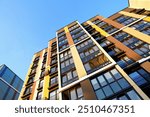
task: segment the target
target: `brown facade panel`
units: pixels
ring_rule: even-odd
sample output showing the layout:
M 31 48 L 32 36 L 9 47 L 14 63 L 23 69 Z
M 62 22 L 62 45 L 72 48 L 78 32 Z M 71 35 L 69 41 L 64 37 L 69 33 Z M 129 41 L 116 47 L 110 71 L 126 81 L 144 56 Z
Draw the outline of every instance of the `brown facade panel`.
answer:
M 108 36 L 107 38 L 110 42 L 114 43 L 116 47 L 123 51 L 125 51 L 126 55 L 136 61 L 142 58 L 141 56 L 136 53 L 131 49 L 126 46 L 122 43 L 113 37 L 112 36 Z
M 147 61 L 147 62 L 142 63 L 141 66 L 142 67 L 148 72 L 150 73 L 150 62 Z
M 108 19 L 104 19 L 103 21 L 109 24 L 110 24 L 115 27 L 119 29 L 123 28 L 125 26 L 121 24 L 107 18 Z
M 48 67 L 49 64 L 50 66 L 51 58 L 51 49 L 52 41 L 49 41 L 48 46 L 47 61 L 46 63 Z
M 36 82 L 34 82 L 32 87 L 32 91 L 30 97 L 31 98 L 28 100 L 33 100 L 33 98 L 35 94 L 36 88 L 35 90 L 36 86 Z
M 67 31 L 66 36 L 68 40 L 69 46 L 73 45 L 74 43 L 72 38 L 69 32 L 68 33 Z
M 85 101 L 86 100 L 96 100 L 97 99 L 91 84 L 89 80 L 90 79 L 85 79 L 87 80 L 82 81 L 80 84 L 82 88 Z
M 115 14 L 109 17 L 109 19 L 114 20 L 122 15 L 118 13 Z
M 122 11 L 130 12 L 134 10 L 134 8 L 126 8 Z
M 68 27 L 66 27 L 64 28 L 68 42 L 69 46 L 73 45 L 74 43 L 74 42 L 71 35 L 69 30 Z

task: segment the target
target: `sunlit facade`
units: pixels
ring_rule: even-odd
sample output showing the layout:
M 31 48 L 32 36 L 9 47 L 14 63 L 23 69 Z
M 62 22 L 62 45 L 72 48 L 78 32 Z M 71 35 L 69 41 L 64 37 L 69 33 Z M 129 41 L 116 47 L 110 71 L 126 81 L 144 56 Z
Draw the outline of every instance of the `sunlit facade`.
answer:
M 144 9 L 126 8 L 118 12 L 107 18 L 100 16 L 96 16 L 82 23 L 75 21 L 63 27 L 56 32 L 56 37 L 48 42 L 48 47 L 34 54 L 33 58 L 28 71 L 25 82 L 20 95 L 20 100 L 148 100 L 150 97 L 150 11 Z

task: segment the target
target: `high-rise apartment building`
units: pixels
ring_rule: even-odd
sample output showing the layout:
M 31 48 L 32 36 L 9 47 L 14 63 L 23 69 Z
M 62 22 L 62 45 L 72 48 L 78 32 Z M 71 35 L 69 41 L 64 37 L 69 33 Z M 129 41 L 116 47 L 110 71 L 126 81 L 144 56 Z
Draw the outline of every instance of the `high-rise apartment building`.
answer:
M 30 65 L 22 91 L 19 99 L 24 100 L 69 100 L 138 100 L 148 100 L 150 97 L 150 11 L 146 9 L 142 8 L 131 8 L 129 7 L 122 10 L 107 18 L 100 16 L 96 16 L 80 24 L 77 20 L 63 27 L 56 32 L 56 37 L 48 42 L 48 47 L 34 54 L 31 65 Z
M 19 78 L 16 74 L 5 65 L 1 65 L 0 68 L 0 100 L 17 100 L 19 96 L 23 83 L 23 80 Z

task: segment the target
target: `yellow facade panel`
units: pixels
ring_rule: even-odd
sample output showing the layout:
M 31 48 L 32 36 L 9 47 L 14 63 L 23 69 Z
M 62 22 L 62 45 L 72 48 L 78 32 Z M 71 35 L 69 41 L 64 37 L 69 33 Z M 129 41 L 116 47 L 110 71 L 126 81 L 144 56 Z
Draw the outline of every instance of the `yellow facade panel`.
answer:
M 144 15 L 134 14 L 136 13 L 131 13 L 124 11 L 120 11 L 119 13 L 123 15 L 136 18 L 140 19 L 140 18 L 144 17 Z
M 87 74 L 83 65 L 80 57 L 75 46 L 73 46 L 70 48 L 74 62 L 79 79 L 80 78 L 82 78 L 82 77 L 87 75 Z
M 131 28 L 126 27 L 128 28 L 123 29 L 123 31 L 134 36 L 135 37 L 149 44 L 150 44 L 150 40 L 149 42 L 150 39 L 150 36 L 147 35 L 138 31 Z

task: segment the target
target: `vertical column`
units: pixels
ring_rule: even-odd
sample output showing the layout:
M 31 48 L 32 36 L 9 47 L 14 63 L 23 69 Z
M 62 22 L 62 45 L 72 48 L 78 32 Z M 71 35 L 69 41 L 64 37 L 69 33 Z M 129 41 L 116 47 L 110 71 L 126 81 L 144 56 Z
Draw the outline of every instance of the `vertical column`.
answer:
M 68 27 L 67 26 L 64 28 L 66 35 L 66 36 L 68 40 L 69 46 L 74 45 L 74 42 L 69 31 Z
M 42 93 L 42 99 L 47 100 L 49 97 L 49 90 L 48 90 L 50 79 L 49 73 L 50 69 L 51 55 L 51 46 L 53 42 L 54 39 L 53 39 L 49 41 L 48 45 L 47 56 L 46 67 L 44 79 L 43 88 L 43 93 L 42 91 L 43 95 Z
M 73 40 L 68 29 L 68 27 L 66 27 L 64 28 L 68 41 L 68 42 L 71 47 L 70 50 L 71 51 L 74 62 L 76 69 L 79 79 L 82 78 L 82 77 L 87 75 L 86 71 L 84 67 L 80 57 L 76 48 L 76 46 L 71 46 L 72 45 L 74 44 Z
M 56 34 L 57 39 L 56 37 L 57 49 L 57 55 L 58 69 L 58 82 L 59 96 L 59 100 L 62 100 L 62 92 L 60 92 L 62 82 L 61 84 L 61 77 L 60 68 L 60 64 L 59 51 L 59 44 L 58 40 L 57 33 Z

